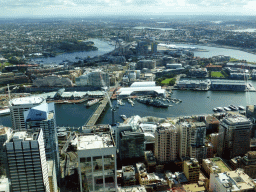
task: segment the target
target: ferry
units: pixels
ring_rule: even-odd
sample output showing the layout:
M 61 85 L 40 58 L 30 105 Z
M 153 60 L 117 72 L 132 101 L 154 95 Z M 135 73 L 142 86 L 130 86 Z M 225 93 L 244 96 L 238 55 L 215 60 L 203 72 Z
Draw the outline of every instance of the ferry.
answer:
M 88 101 L 86 105 L 86 107 L 89 107 L 99 102 L 101 100 L 99 99 L 93 99 L 95 100 Z

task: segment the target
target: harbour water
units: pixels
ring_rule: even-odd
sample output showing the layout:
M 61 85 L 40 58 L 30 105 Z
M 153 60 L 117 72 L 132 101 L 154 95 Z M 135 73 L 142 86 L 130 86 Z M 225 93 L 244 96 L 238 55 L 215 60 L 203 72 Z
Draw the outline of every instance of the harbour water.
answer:
M 236 106 L 240 105 L 244 106 L 256 104 L 256 92 L 243 92 L 209 91 L 186 91 L 174 90 L 172 96 L 174 98 L 181 99 L 183 102 L 178 104 L 168 103 L 174 106 L 166 108 L 158 108 L 140 103 L 136 101 L 134 106 L 130 106 L 132 105 L 126 101 L 123 102 L 126 104 L 116 109 L 115 116 L 115 121 L 120 122 L 124 121 L 119 116 L 123 114 L 129 117 L 135 115 L 144 116 L 169 117 L 187 116 L 194 115 L 209 114 L 213 113 L 212 109 L 218 107 L 223 107 L 228 106 L 232 104 Z M 92 106 L 88 108 L 83 104 L 55 104 L 56 120 L 57 126 L 64 126 L 79 127 L 85 124 L 89 118 L 95 110 L 98 104 Z M 98 123 L 111 123 L 112 118 L 112 114 L 110 109 L 108 106 L 106 110 L 102 115 Z M 10 116 L 2 116 L 0 119 L 0 124 L 7 126 L 11 126 L 11 120 Z M 256 81 L 250 81 L 255 88 L 256 86 Z M 112 101 L 113 106 L 116 106 L 116 100 Z
M 35 62 L 39 62 L 39 61 L 44 64 L 58 64 L 65 60 L 70 60 L 68 61 L 74 62 L 79 60 L 79 58 L 84 59 L 88 57 L 88 56 L 91 57 L 102 55 L 111 51 L 114 50 L 114 46 L 110 44 L 109 43 L 109 42 L 98 39 L 91 39 L 89 40 L 93 41 L 98 50 L 90 51 L 85 51 L 70 53 L 66 53 L 55 56 L 57 57 L 39 58 L 35 59 L 34 58 Z

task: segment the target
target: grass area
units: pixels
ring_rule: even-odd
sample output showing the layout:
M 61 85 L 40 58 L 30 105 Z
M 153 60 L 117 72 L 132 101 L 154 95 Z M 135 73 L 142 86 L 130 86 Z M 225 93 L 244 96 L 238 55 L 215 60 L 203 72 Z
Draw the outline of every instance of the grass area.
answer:
M 166 79 L 162 81 L 161 80 L 161 84 L 168 85 L 170 84 L 168 83 L 174 79 L 175 78 L 170 78 Z
M 212 71 L 211 73 L 211 77 L 222 78 L 224 78 L 224 75 L 220 72 Z
M 230 171 L 228 167 L 221 161 L 215 161 L 216 165 L 220 168 L 222 172 Z
M 231 58 L 230 61 L 230 62 L 234 62 L 239 61 L 239 60 L 235 58 Z

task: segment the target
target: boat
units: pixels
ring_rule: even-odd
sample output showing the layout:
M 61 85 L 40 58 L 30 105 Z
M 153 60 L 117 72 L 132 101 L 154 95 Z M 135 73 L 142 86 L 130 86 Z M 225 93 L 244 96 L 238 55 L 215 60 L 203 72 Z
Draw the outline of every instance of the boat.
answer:
M 224 108 L 220 107 L 218 107 L 216 108 L 218 112 L 223 112 L 224 110 Z
M 226 111 L 230 111 L 232 110 L 228 107 L 224 107 L 224 110 Z
M 216 112 L 217 112 L 217 108 L 213 108 L 213 111 Z
M 238 106 L 239 110 L 245 110 L 245 107 L 241 106 Z
M 101 100 L 99 99 L 93 99 L 95 100 L 91 100 L 87 102 L 86 107 L 89 107 L 99 102 Z
M 10 114 L 10 110 L 9 107 L 4 107 L 6 108 L 0 109 L 0 116 L 9 115 Z
M 126 115 L 120 115 L 121 118 L 125 121 L 127 119 Z
M 233 111 L 238 111 L 238 108 L 237 107 L 233 105 L 229 105 L 229 108 Z

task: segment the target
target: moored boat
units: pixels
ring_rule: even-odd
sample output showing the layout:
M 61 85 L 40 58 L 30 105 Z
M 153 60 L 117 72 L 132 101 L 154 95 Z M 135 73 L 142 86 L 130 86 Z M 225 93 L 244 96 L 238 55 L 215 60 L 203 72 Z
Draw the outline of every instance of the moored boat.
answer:
M 99 102 L 101 100 L 97 99 L 93 99 L 95 100 L 88 101 L 86 105 L 86 107 L 89 107 Z

